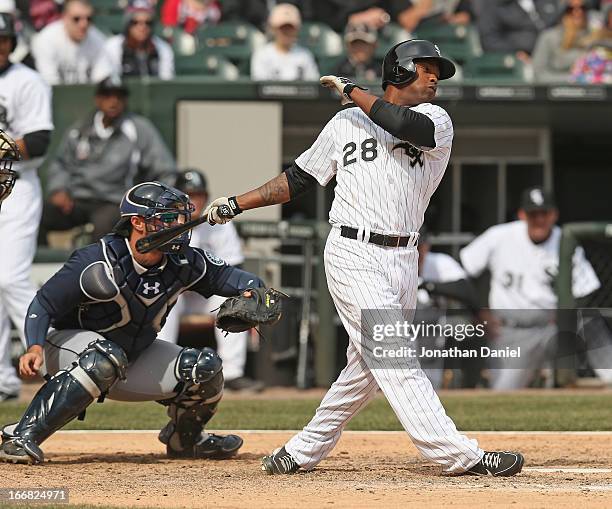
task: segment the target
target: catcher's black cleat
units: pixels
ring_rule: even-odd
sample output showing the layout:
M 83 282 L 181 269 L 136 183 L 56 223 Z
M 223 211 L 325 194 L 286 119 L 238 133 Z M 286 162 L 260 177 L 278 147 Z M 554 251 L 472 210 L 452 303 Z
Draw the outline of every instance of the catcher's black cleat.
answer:
M 237 452 L 243 444 L 243 438 L 232 434 L 224 436 L 210 433 L 205 433 L 204 437 L 192 447 L 179 451 L 173 449 L 167 444 L 167 453 L 169 457 L 174 458 L 212 459 L 217 460 L 227 459 L 237 454 Z
M 494 476 L 507 477 L 515 475 L 521 472 L 524 462 L 524 458 L 522 454 L 514 452 L 485 452 L 481 461 L 464 473 L 471 475 L 475 475 Z
M 262 459 L 262 470 L 271 475 L 276 474 L 291 474 L 296 472 L 300 467 L 291 455 L 283 447 L 276 450 L 269 456 L 264 456 Z
M 12 431 L 15 425 L 7 425 L 1 430 L 2 440 L 0 447 L 0 461 L 12 463 L 32 464 L 44 462 L 44 455 L 41 449 L 32 441 L 13 435 Z

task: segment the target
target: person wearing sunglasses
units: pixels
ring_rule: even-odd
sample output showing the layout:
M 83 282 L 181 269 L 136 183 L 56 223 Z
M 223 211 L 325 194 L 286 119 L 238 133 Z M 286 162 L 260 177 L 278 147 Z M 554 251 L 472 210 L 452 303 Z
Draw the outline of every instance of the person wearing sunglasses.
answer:
M 74 124 L 65 134 L 48 171 L 47 188 L 48 198 L 44 206 L 39 235 L 39 244 L 47 244 L 49 231 L 63 231 L 85 224 L 93 224 L 92 241 L 96 241 L 107 233 L 118 219 L 118 207 L 126 188 L 146 180 L 161 180 L 173 183 L 176 173 L 174 160 L 158 132 L 149 120 L 128 111 L 128 90 L 118 77 L 109 77 L 98 84 L 95 96 L 95 110 Z
M 66 0 L 63 7 L 62 18 L 46 26 L 33 40 L 32 52 L 35 60 L 37 69 L 49 85 L 88 83 L 92 82 L 92 70 L 102 51 L 106 37 L 92 24 L 94 11 L 92 6 L 88 0 Z
M 566 0 L 559 24 L 542 32 L 539 36 L 533 54 L 534 79 L 538 82 L 555 83 L 565 83 L 569 81 L 572 66 L 576 60 L 582 56 L 586 50 L 588 38 L 590 34 L 588 23 L 588 6 L 584 0 Z
M 100 80 L 111 75 L 120 75 L 124 77 L 134 77 L 149 76 L 167 80 L 174 78 L 174 56 L 173 51 L 169 44 L 153 34 L 155 19 L 154 6 L 147 0 L 133 0 L 126 9 L 126 21 L 123 33 L 112 37 L 105 43 L 103 54 L 94 68 L 94 81 Z

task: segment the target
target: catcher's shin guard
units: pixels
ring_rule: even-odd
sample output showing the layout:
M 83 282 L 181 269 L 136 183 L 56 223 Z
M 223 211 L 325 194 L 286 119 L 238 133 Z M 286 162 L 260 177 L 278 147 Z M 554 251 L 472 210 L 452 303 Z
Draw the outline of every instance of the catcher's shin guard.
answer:
M 39 389 L 21 419 L 13 428 L 5 427 L 2 433 L 2 443 L 0 447 L 0 460 L 11 462 L 28 463 L 37 463 L 44 461 L 44 456 L 39 446 L 42 442 L 80 414 L 97 398 L 107 393 L 117 379 L 125 379 L 125 372 L 128 362 L 124 351 L 114 343 L 106 340 L 100 340 L 89 345 L 79 356 L 70 369 L 60 371 Z
M 207 348 L 201 350 L 194 348 L 184 348 L 176 360 L 175 373 L 180 382 L 177 389 L 179 393 L 174 398 L 158 402 L 168 407 L 169 423 L 160 431 L 159 440 L 167 446 L 167 452 L 170 457 L 223 459 L 234 455 L 242 444 L 242 439 L 235 435 L 222 436 L 204 433 L 204 426 L 214 415 L 223 390 L 223 377 L 221 360 L 214 350 Z

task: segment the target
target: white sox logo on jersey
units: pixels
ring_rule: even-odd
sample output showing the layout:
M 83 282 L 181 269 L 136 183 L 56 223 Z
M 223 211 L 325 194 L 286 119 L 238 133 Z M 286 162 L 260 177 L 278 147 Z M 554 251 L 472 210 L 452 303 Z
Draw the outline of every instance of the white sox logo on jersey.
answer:
M 148 296 L 150 291 L 154 294 L 152 295 L 156 295 L 161 292 L 160 291 L 160 286 L 161 286 L 160 282 L 156 282 L 152 285 L 147 282 L 146 282 L 144 283 L 143 284 L 143 288 L 142 292 L 143 294 Z
M 423 151 L 415 147 L 411 144 L 407 142 L 403 142 L 395 145 L 392 149 L 392 151 L 396 149 L 403 149 L 405 153 L 409 158 L 410 167 L 413 168 L 418 164 L 419 167 L 423 167 L 424 163 L 423 155 Z

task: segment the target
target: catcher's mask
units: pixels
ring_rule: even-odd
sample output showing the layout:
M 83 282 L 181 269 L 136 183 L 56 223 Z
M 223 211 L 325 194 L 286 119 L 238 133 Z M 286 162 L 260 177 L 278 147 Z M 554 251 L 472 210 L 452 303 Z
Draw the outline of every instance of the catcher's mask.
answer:
M 13 163 L 21 159 L 21 155 L 17 146 L 11 137 L 7 135 L 4 131 L 0 130 L 0 203 L 9 196 L 13 189 L 18 174 L 12 168 Z
M 187 194 L 160 182 L 146 182 L 137 185 L 128 190 L 121 202 L 120 207 L 121 218 L 114 228 L 113 232 L 128 237 L 131 230 L 131 216 L 139 216 L 144 219 L 146 232 L 151 233 L 163 230 L 190 221 L 194 207 Z M 174 254 L 182 252 L 189 244 L 191 236 L 190 230 L 159 248 L 161 252 Z

